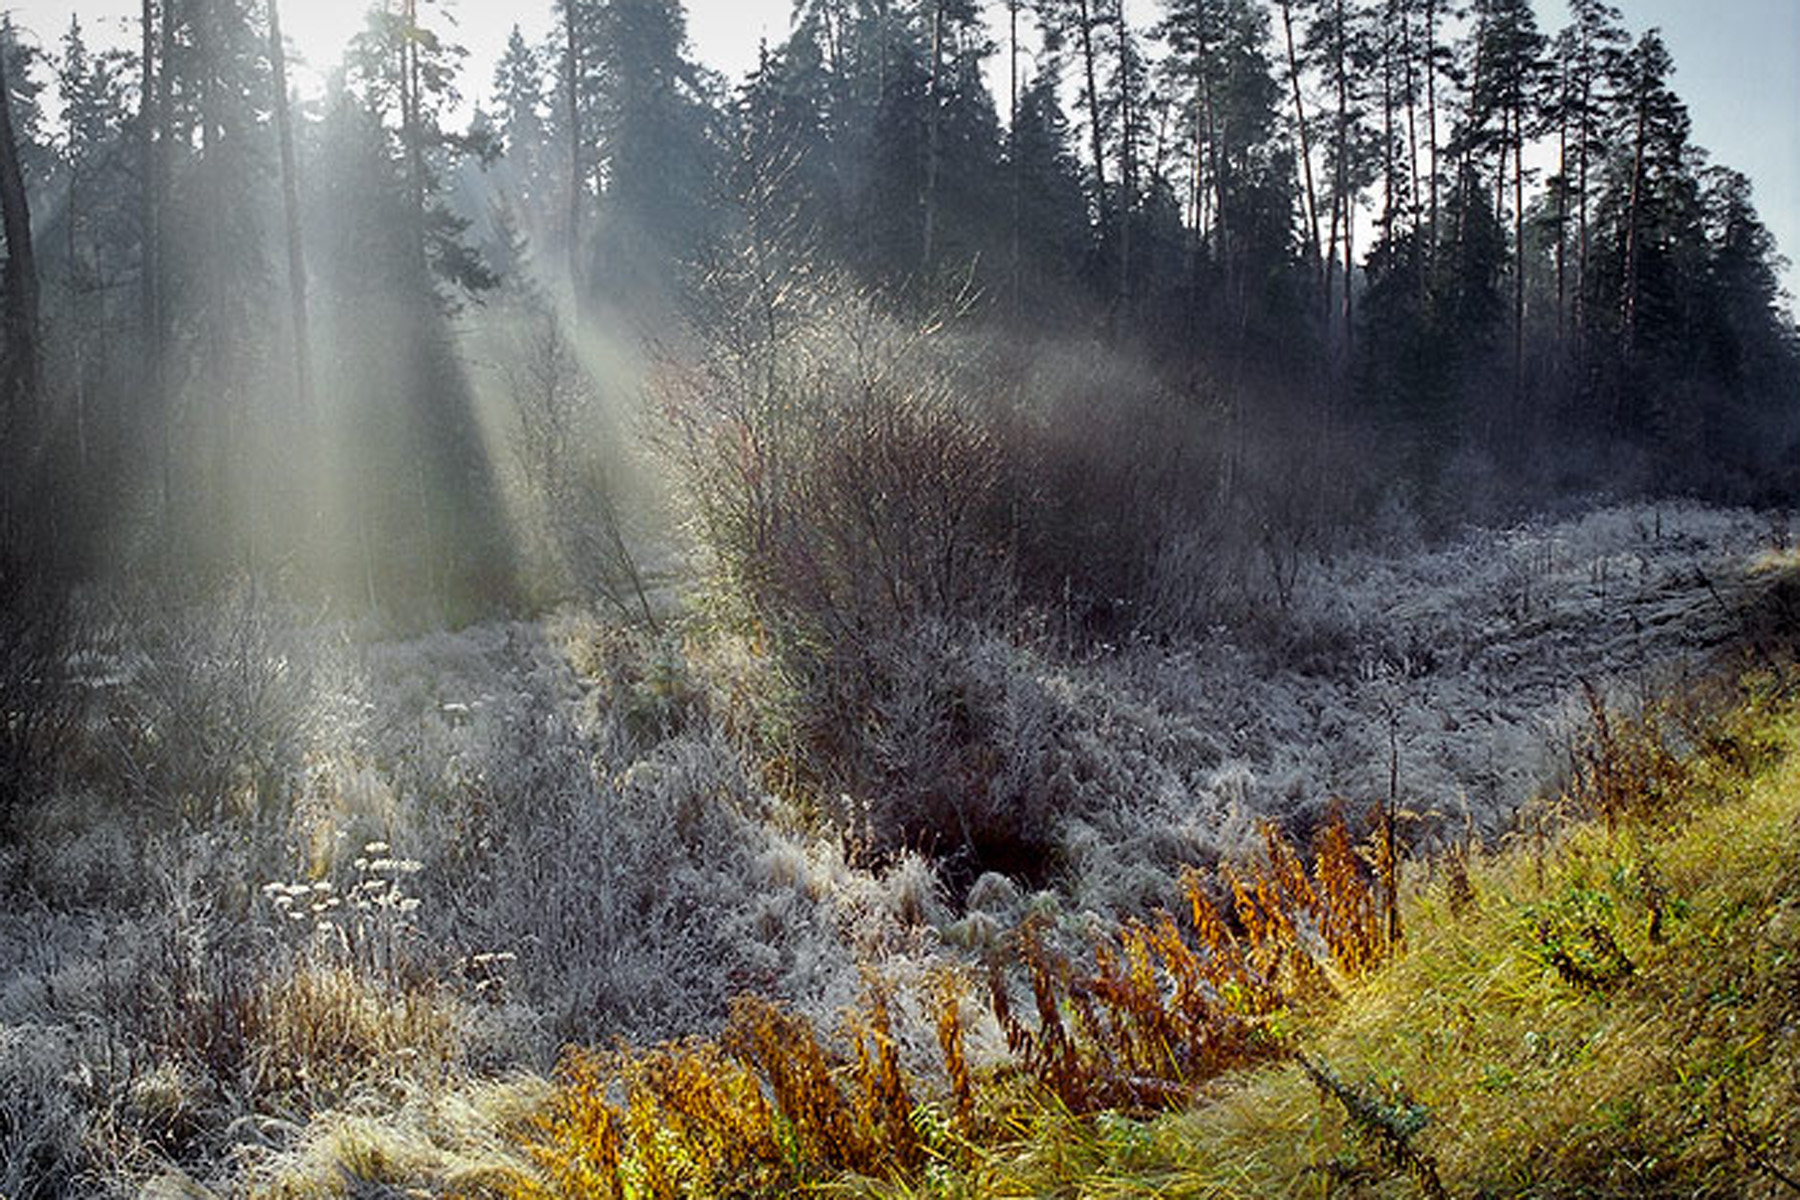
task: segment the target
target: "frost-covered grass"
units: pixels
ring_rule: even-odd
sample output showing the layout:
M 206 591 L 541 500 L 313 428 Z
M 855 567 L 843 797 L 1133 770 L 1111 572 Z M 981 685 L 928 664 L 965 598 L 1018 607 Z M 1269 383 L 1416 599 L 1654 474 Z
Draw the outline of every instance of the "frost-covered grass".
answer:
M 1562 760 L 1585 680 L 1620 696 L 1698 653 L 1772 637 L 1789 599 L 1784 545 L 1759 515 L 1668 505 L 1618 507 L 1426 549 L 1396 544 L 1304 564 L 1285 609 L 1274 599 L 1198 640 L 1075 649 L 1037 625 L 922 624 L 882 648 L 885 687 L 857 735 L 864 791 L 820 793 L 821 774 L 764 758 L 758 725 L 775 713 L 756 646 L 693 621 L 655 635 L 576 613 L 403 638 L 318 623 L 247 592 L 205 612 L 113 615 L 82 661 L 88 704 L 59 789 L 25 814 L 25 841 L 0 863 L 11 879 L 0 937 L 0 1195 L 125 1195 L 156 1179 L 168 1194 L 360 1195 L 358 1180 L 474 1193 L 515 1166 L 512 1136 L 563 1046 L 717 1031 L 737 993 L 772 997 L 828 1027 L 860 994 L 862 963 L 922 986 L 936 963 L 976 953 L 1030 912 L 1071 936 L 1169 901 L 1181 865 L 1226 859 L 1256 844 L 1256 820 L 1273 814 L 1303 834 L 1335 796 L 1358 812 L 1396 785 L 1406 834 L 1420 850 L 1475 829 L 1497 835 Z M 896 1032 L 914 1062 L 933 1053 L 930 1012 L 897 1000 Z M 971 1053 L 994 1050 L 1000 1031 L 976 1027 Z
M 879 1195 L 1300 1197 L 1343 1186 L 1369 1196 L 1428 1195 L 1426 1175 L 1450 1196 L 1770 1196 L 1790 1194 L 1800 1174 L 1794 1089 L 1800 1058 L 1799 957 L 1800 734 L 1789 684 L 1772 692 L 1765 677 L 1709 733 L 1707 748 L 1683 759 L 1682 786 L 1655 795 L 1629 819 L 1568 825 L 1545 846 L 1527 843 L 1476 858 L 1408 899 L 1408 953 L 1344 999 L 1328 1019 L 1295 1030 L 1291 1060 L 1231 1078 L 1188 1112 L 1155 1120 L 1077 1120 L 1047 1107 L 1017 1140 L 979 1150 L 964 1168 L 916 1183 L 866 1188 Z

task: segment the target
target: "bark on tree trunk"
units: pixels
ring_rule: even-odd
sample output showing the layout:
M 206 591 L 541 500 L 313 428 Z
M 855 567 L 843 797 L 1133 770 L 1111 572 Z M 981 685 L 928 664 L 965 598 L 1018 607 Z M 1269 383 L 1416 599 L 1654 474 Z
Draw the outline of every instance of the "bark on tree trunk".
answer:
M 156 133 L 158 124 L 154 107 L 157 93 L 154 23 L 154 0 L 141 0 L 141 84 L 139 112 L 140 226 L 140 286 L 141 326 L 147 339 L 153 338 L 157 327 L 157 249 L 160 214 L 156 185 Z
M 1348 32 L 1343 0 L 1336 0 L 1336 44 L 1334 48 L 1337 101 L 1337 202 L 1342 210 L 1344 255 L 1343 262 L 1344 271 L 1342 313 L 1343 333 L 1343 357 L 1347 364 L 1352 348 L 1354 308 L 1353 294 L 1354 198 L 1350 193 L 1348 172 L 1349 134 Z
M 1524 386 L 1525 288 L 1526 259 L 1524 242 L 1523 183 L 1524 167 L 1522 158 L 1524 135 L 1522 102 L 1512 112 L 1512 134 L 1514 165 L 1514 277 L 1514 378 L 1515 398 L 1522 399 Z
M 1136 178 L 1135 144 L 1136 130 L 1135 98 L 1132 86 L 1132 63 L 1129 28 L 1123 0 L 1117 0 L 1116 16 L 1120 73 L 1121 157 L 1121 178 L 1117 204 L 1118 212 L 1120 255 L 1118 289 L 1115 319 L 1122 327 L 1130 308 L 1132 259 L 1132 219 L 1135 202 Z
M 1308 125 L 1301 89 L 1299 65 L 1293 26 L 1290 0 L 1280 0 L 1280 4 L 1297 131 L 1299 155 L 1304 184 L 1307 228 L 1312 256 L 1322 295 L 1329 292 L 1319 225 L 1319 209 L 1316 196 Z
M 580 228 L 584 186 L 583 151 L 579 98 L 580 61 L 576 11 L 579 0 L 564 0 L 566 94 L 570 163 L 567 221 L 567 253 L 572 302 L 579 313 L 582 296 L 581 245 Z
M 1097 84 L 1096 52 L 1092 40 L 1093 17 L 1089 0 L 1079 0 L 1079 31 L 1083 56 L 1093 169 L 1095 180 L 1097 206 L 1101 228 L 1105 227 L 1108 217 L 1108 189 L 1106 179 L 1104 157 L 1104 132 L 1101 120 Z
M 1016 321 L 1020 313 L 1022 302 L 1022 165 L 1019 153 L 1018 129 L 1020 97 L 1019 78 L 1019 50 L 1018 27 L 1020 0 L 1009 0 L 1009 129 L 1012 143 L 1009 167 L 1011 190 L 1009 283 L 1012 315 Z
M 1431 253 L 1435 254 L 1438 241 L 1439 211 L 1439 177 L 1436 93 L 1436 40 L 1437 0 L 1426 0 L 1425 21 L 1425 67 L 1426 79 L 1429 170 L 1428 179 L 1429 199 L 1428 242 Z
M 1563 104 L 1558 123 L 1558 185 L 1556 193 L 1556 220 L 1555 267 L 1557 287 L 1557 339 L 1559 356 L 1567 334 L 1567 294 L 1566 279 L 1568 196 L 1569 187 L 1568 170 L 1568 124 L 1567 105 Z M 1561 91 L 1562 97 L 1567 97 L 1567 67 L 1565 63 Z
M 1584 75 L 1581 81 L 1580 123 L 1577 131 L 1578 145 L 1577 221 L 1578 227 L 1577 257 L 1573 319 L 1574 323 L 1577 357 L 1581 354 L 1586 342 L 1589 246 L 1590 236 L 1588 201 L 1590 148 L 1588 110 L 1592 89 L 1591 77 Z
M 426 247 L 425 180 L 420 67 L 418 56 L 418 0 L 403 0 L 407 35 L 401 44 L 401 100 L 403 135 L 406 153 L 407 175 L 415 266 L 424 278 L 429 273 Z
M 1628 355 L 1635 350 L 1637 337 L 1641 208 L 1644 177 L 1645 143 L 1647 123 L 1647 102 L 1641 95 L 1636 105 L 1632 175 L 1626 219 L 1625 272 L 1623 295 L 1623 346 Z
M 6 75 L 4 55 L 0 53 L 0 223 L 3 227 L 7 253 L 4 273 L 0 280 L 4 306 L 6 399 L 16 429 L 22 428 L 32 437 L 39 432 L 40 417 L 39 283 L 33 247 L 29 206 L 11 113 L 10 83 Z
M 146 235 L 151 241 L 151 252 L 146 258 L 146 268 L 152 270 L 156 304 L 153 324 L 148 332 L 149 346 L 150 402 L 153 407 L 158 440 L 160 488 L 160 509 L 166 521 L 171 515 L 175 496 L 173 405 L 168 386 L 168 349 L 172 309 L 165 285 L 164 224 L 168 207 L 170 169 L 168 147 L 173 107 L 173 72 L 169 66 L 174 59 L 179 12 L 178 0 L 163 0 L 160 36 L 162 69 L 157 79 L 156 120 L 157 132 L 152 173 L 149 182 L 158 219 Z
M 278 0 L 268 0 L 270 56 L 274 89 L 275 118 L 278 133 L 287 246 L 290 302 L 293 327 L 297 398 L 303 409 L 310 413 L 313 402 L 311 373 L 309 319 L 307 307 L 307 284 L 296 159 L 286 75 L 285 50 L 281 30 Z
M 931 44 L 931 65 L 927 106 L 927 156 L 923 222 L 922 266 L 929 273 L 936 260 L 939 176 L 941 167 L 941 138 L 944 0 L 935 0 L 933 7 Z

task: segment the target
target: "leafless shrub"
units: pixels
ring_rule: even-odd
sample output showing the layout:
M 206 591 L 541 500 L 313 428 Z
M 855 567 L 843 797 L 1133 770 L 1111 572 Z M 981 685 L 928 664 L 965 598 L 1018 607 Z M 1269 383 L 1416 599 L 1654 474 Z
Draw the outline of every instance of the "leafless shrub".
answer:
M 513 451 L 535 505 L 535 522 L 546 553 L 577 595 L 606 603 L 627 617 L 638 616 L 654 628 L 655 622 L 614 481 L 595 441 L 599 421 L 593 384 L 572 351 L 555 317 L 542 315 L 507 370 L 515 413 Z
M 1056 617 L 1056 632 L 1072 645 L 1119 640 L 1138 630 L 1166 635 L 1199 633 L 1216 621 L 1231 568 L 1224 475 L 1226 465 L 1217 410 L 1198 394 L 1181 395 L 1098 346 L 1052 352 L 1022 380 L 1019 417 L 1009 427 L 1008 457 L 1015 467 L 1019 588 L 1024 595 Z
M 51 1200 L 76 1194 L 92 1164 L 87 1144 L 90 1121 L 87 1099 L 82 1095 L 76 1058 L 66 1040 L 53 1030 L 0 1027 L 0 1193 L 16 1200 Z
M 707 330 L 709 350 L 694 365 L 665 364 L 656 387 L 662 421 L 657 443 L 682 477 L 699 535 L 726 587 L 753 619 L 781 637 L 851 639 L 930 616 L 955 617 L 988 610 L 1004 587 L 1004 544 L 994 533 L 1006 464 L 1001 444 L 979 400 L 954 385 L 959 364 L 941 332 L 950 312 L 907 325 L 884 314 L 876 298 L 840 280 L 816 287 L 806 298 L 764 296 L 764 277 L 720 274 L 716 287 L 747 292 L 740 305 L 719 304 L 723 328 Z
M 782 839 L 766 826 L 768 804 L 733 747 L 716 733 L 697 729 L 662 740 L 628 764 L 599 762 L 588 735 L 554 713 L 545 712 L 464 753 L 479 789 L 447 798 L 454 808 L 420 852 L 441 854 L 446 868 L 435 890 L 432 870 L 421 879 L 424 940 L 460 955 L 507 954 L 505 990 L 539 1014 L 536 1047 L 547 1054 L 568 1038 L 604 1038 L 623 1030 L 651 1037 L 693 1031 L 723 1016 L 729 996 L 745 989 L 788 994 L 813 960 L 838 964 L 835 935 L 803 886 L 771 886 L 763 859 Z M 631 738 L 615 744 L 632 751 Z
M 0 550 L 0 845 L 17 835 L 16 823 L 35 796 L 47 787 L 78 726 L 83 710 L 83 693 L 73 675 L 78 627 L 67 593 L 24 562 Z
M 171 607 L 151 599 L 123 615 L 109 656 L 117 679 L 105 692 L 91 765 L 101 784 L 148 803 L 157 814 L 211 824 L 225 818 L 277 819 L 284 815 L 285 801 L 296 782 L 313 715 L 312 663 L 279 607 L 252 583 L 242 583 L 204 611 Z

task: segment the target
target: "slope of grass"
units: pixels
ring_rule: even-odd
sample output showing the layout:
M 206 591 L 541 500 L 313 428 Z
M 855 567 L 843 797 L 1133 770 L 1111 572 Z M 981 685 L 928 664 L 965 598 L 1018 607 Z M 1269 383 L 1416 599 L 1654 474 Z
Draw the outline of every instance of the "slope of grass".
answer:
M 1800 721 L 1771 688 L 1754 689 L 1679 756 L 1640 726 L 1611 729 L 1607 788 L 1637 790 L 1636 805 L 1473 860 L 1415 893 L 1408 913 L 1409 953 L 1351 994 L 1318 1027 L 1296 1033 L 1289 1061 L 1219 1081 L 1195 1108 L 1150 1122 L 1072 1119 L 1045 1106 L 1015 1142 L 972 1152 L 967 1166 L 896 1189 L 931 1196 L 1294 1196 L 1343 1195 L 1642 1196 L 1780 1195 L 1800 1192 Z M 1599 787 L 1591 771 L 1573 790 L 1593 795 Z
M 573 1053 L 553 1081 L 517 1079 L 485 1089 L 456 1088 L 315 1122 L 299 1146 L 254 1173 L 260 1196 L 358 1196 L 379 1185 L 512 1198 L 833 1194 L 887 1196 L 1776 1196 L 1800 1190 L 1800 716 L 1787 686 L 1764 680 L 1722 689 L 1726 702 L 1692 687 L 1631 716 L 1594 707 L 1559 808 L 1495 851 L 1447 856 L 1404 899 L 1405 953 L 1343 953 L 1394 927 L 1380 912 L 1379 836 L 1361 847 L 1378 869 L 1358 869 L 1344 827 L 1326 828 L 1311 872 L 1272 830 L 1263 860 L 1231 870 L 1234 926 L 1194 888 L 1192 936 L 1166 921 L 1095 935 L 1092 971 L 1044 946 L 1028 922 L 997 970 L 1024 976 L 993 1001 L 1007 1053 L 978 1065 L 964 1055 L 964 1015 L 981 1006 L 974 986 L 951 970 L 895 988 L 876 974 L 838 1032 L 746 996 L 720 1038 Z M 936 1020 L 942 1072 L 906 1049 L 896 1016 L 909 1002 Z

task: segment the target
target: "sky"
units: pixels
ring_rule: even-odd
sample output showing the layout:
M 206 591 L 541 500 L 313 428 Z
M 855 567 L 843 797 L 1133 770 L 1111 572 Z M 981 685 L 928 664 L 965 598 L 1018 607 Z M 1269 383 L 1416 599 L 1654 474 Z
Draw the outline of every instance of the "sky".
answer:
M 1660 26 L 1676 63 L 1676 89 L 1689 106 L 1695 139 L 1712 152 L 1713 161 L 1742 171 L 1753 180 L 1758 208 L 1784 255 L 1800 259 L 1800 0 L 1615 0 L 1633 33 Z M 760 40 L 778 41 L 785 33 L 793 0 L 687 0 L 690 40 L 700 61 L 736 79 L 755 64 Z M 464 89 L 476 100 L 486 93 L 493 65 L 514 22 L 534 41 L 550 27 L 550 0 L 449 0 L 463 43 L 471 49 Z M 368 0 L 286 0 L 282 15 L 288 37 L 311 67 L 295 72 L 298 87 L 321 89 L 324 73 L 362 22 Z M 8 6 L 0 0 L 0 11 L 10 11 L 18 28 L 53 46 L 76 13 L 98 40 L 133 39 L 138 0 L 15 0 Z M 1549 32 L 1567 22 L 1565 0 L 1535 0 L 1542 27 Z M 1152 20 L 1161 6 L 1154 0 L 1126 0 L 1141 21 Z M 1800 291 L 1792 266 L 1784 276 L 1789 292 Z M 1005 5 L 985 0 L 996 25 Z

